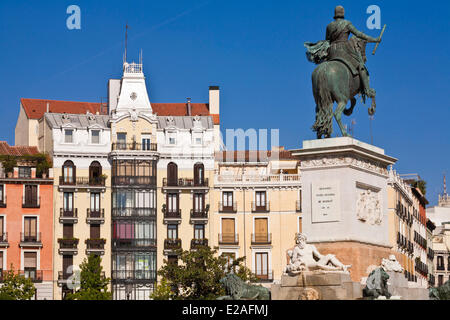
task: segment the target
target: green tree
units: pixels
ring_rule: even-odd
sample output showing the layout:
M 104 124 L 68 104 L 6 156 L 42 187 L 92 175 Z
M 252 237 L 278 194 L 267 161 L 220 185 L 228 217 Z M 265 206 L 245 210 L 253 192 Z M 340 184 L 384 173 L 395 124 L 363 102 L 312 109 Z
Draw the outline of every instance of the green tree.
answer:
M 80 266 L 81 271 L 80 274 L 80 289 L 74 293 L 69 293 L 65 299 L 72 300 L 109 300 L 113 297 L 110 291 L 108 291 L 108 287 L 110 279 L 105 277 L 102 273 L 103 268 L 101 265 L 101 260 L 100 256 L 96 255 L 90 255 L 86 261 L 86 258 Z
M 231 266 L 225 257 L 217 256 L 217 250 L 206 246 L 202 246 L 195 250 L 189 251 L 178 250 L 177 253 L 179 260 L 179 264 L 171 263 L 164 259 L 164 264 L 158 272 L 162 279 L 160 284 L 150 297 L 155 300 L 165 300 L 169 299 L 180 300 L 213 300 L 220 296 L 225 295 L 225 291 L 219 281 L 229 272 L 233 272 L 244 281 L 255 281 L 256 277 L 252 274 L 250 270 L 243 265 L 244 257 L 234 260 Z
M 32 298 L 36 293 L 36 289 L 32 281 L 22 276 L 15 273 L 12 263 L 10 270 L 4 272 L 3 281 L 2 285 L 0 289 L 0 300 L 28 300 Z
M 426 183 L 427 185 L 426 181 L 422 180 L 418 180 L 413 183 L 413 187 L 415 187 L 419 189 L 424 196 L 426 195 Z

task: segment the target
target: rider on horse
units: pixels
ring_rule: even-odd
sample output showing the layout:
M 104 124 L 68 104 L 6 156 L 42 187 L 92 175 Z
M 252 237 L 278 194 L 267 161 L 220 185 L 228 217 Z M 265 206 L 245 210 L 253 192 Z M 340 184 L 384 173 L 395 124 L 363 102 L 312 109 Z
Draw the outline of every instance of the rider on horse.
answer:
M 364 94 L 371 98 L 375 97 L 375 90 L 369 87 L 369 74 L 367 69 L 364 64 L 365 62 L 358 50 L 352 46 L 348 39 L 351 33 L 357 37 L 368 42 L 381 42 L 381 38 L 374 38 L 363 33 L 357 30 L 350 21 L 344 19 L 345 11 L 342 6 L 337 6 L 335 9 L 334 21 L 327 26 L 326 35 L 326 39 L 330 44 L 327 60 L 329 61 L 336 60 L 343 62 L 351 70 L 353 77 L 359 74 L 361 81 Z

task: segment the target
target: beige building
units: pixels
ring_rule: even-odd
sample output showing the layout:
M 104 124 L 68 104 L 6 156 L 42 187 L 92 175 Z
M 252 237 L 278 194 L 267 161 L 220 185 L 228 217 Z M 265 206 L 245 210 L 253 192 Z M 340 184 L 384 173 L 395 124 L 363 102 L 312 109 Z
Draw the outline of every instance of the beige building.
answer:
M 441 286 L 450 279 L 450 222 L 443 222 L 441 226 L 436 227 L 433 238 L 434 263 L 435 271 L 436 286 Z
M 73 114 L 45 113 L 43 118 L 39 122 L 39 145 L 42 152 L 49 152 L 53 160 L 54 183 L 53 190 L 53 236 L 53 267 L 54 299 L 63 299 L 66 293 L 75 291 L 74 280 L 80 264 L 91 254 L 101 255 L 103 269 L 106 277 L 111 277 L 111 220 L 110 216 L 111 200 L 111 171 L 108 157 L 110 149 L 110 130 L 108 126 L 108 116 L 89 114 Z
M 270 282 L 281 279 L 282 272 L 287 263 L 286 249 L 293 247 L 295 234 L 301 231 L 301 185 L 298 161 L 293 158 L 290 152 L 281 149 L 270 152 L 239 152 L 222 152 L 216 153 L 215 169 L 213 190 L 211 198 L 211 245 L 219 248 L 219 254 L 227 256 L 234 259 L 245 256 L 245 265 L 263 282 Z

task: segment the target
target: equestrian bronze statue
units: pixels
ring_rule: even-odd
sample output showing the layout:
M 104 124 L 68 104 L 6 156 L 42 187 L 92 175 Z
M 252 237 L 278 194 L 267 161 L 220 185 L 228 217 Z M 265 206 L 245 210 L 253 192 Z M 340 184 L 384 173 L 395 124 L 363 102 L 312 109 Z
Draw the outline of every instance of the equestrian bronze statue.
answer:
M 313 92 L 316 104 L 316 121 L 312 128 L 316 133 L 318 139 L 331 137 L 333 116 L 336 120 L 343 136 L 348 136 L 346 130 L 341 121 L 342 112 L 347 116 L 351 115 L 356 104 L 356 95 L 361 94 L 364 104 L 366 97 L 372 98 L 372 104 L 369 110 L 369 115 L 374 115 L 376 108 L 375 96 L 377 92 L 369 86 L 369 73 L 365 65 L 366 59 L 366 46 L 368 42 L 381 43 L 381 37 L 373 38 L 357 30 L 350 21 L 344 19 L 345 12 L 343 6 L 338 6 L 335 10 L 334 21 L 327 26 L 326 35 L 326 40 L 315 43 L 305 42 L 308 60 L 318 65 L 312 75 Z M 333 114 L 333 102 L 337 102 L 337 107 Z M 345 109 L 350 99 L 351 107 Z M 351 33 L 353 38 L 348 39 Z

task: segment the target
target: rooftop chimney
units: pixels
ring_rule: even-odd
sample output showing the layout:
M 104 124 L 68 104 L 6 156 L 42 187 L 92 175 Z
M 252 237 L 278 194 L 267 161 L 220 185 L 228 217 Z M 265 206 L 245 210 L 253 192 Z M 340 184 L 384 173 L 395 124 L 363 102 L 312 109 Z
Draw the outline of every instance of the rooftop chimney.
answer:
M 187 115 L 190 116 L 192 115 L 191 102 L 191 98 L 187 98 Z
M 49 102 L 47 102 L 46 112 L 49 113 Z

